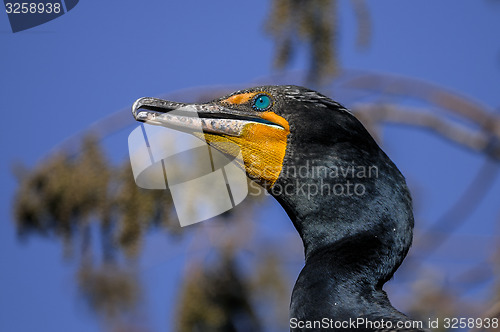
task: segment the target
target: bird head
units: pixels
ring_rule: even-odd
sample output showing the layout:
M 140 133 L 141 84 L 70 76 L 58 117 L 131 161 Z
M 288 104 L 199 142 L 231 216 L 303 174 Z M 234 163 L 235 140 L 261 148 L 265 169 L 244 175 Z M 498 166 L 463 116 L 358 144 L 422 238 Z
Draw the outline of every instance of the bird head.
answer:
M 240 91 L 204 104 L 187 104 L 167 101 L 148 97 L 139 99 L 134 103 L 132 112 L 136 120 L 172 128 L 187 132 L 199 137 L 220 151 L 233 157 L 237 157 L 241 151 L 242 160 L 236 160 L 250 178 L 266 188 L 271 188 L 279 177 L 287 148 L 287 139 L 290 132 L 290 125 L 280 110 L 284 104 L 283 96 L 279 92 L 276 87 L 260 87 L 252 89 Z
M 168 127 L 194 134 L 219 150 L 235 158 L 241 150 L 242 160 L 239 161 L 249 177 L 267 189 L 272 189 L 286 165 L 286 159 L 292 159 L 302 155 L 301 149 L 313 159 L 311 144 L 316 146 L 329 145 L 332 140 L 339 140 L 349 136 L 354 137 L 358 124 L 348 110 L 326 97 L 314 91 L 299 86 L 262 86 L 236 92 L 204 104 L 188 104 L 147 97 L 141 98 L 134 103 L 132 113 L 137 121 Z

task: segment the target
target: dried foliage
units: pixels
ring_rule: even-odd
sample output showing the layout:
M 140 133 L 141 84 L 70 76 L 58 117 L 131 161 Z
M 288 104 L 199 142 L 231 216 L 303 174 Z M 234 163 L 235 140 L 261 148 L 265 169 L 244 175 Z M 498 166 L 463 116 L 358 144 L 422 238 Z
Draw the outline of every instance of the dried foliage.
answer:
M 442 322 L 444 318 L 451 317 L 457 317 L 463 313 L 463 305 L 457 295 L 447 286 L 445 281 L 438 271 L 426 271 L 413 285 L 412 294 L 414 294 L 410 311 L 408 313 L 412 318 L 426 323 L 431 320 L 439 319 L 440 323 L 437 329 L 433 329 L 434 332 L 442 332 L 446 331 Z
M 272 313 L 263 317 L 264 322 L 267 329 L 276 330 L 286 330 L 289 317 L 289 312 L 290 290 L 288 286 L 294 281 L 286 277 L 282 260 L 276 254 L 278 250 L 273 249 L 263 252 L 259 259 L 260 263 L 255 269 L 255 274 L 250 282 L 253 296 L 257 308 L 262 312 Z
M 107 166 L 107 162 L 94 140 L 87 138 L 82 145 L 82 153 L 75 158 L 62 154 L 55 155 L 39 165 L 37 170 L 17 172 L 19 177 L 20 185 L 15 201 L 14 213 L 18 231 L 21 236 L 31 232 L 43 234 L 61 236 L 68 244 L 77 230 L 85 226 L 93 215 L 105 221 L 109 213 L 108 187 L 110 180 L 110 171 Z
M 274 39 L 275 49 L 274 64 L 276 68 L 283 69 L 291 64 L 296 53 L 303 48 L 307 50 L 309 61 L 307 80 L 307 86 L 318 86 L 329 82 L 331 78 L 339 72 L 340 67 L 337 52 L 339 17 L 337 0 L 272 0 L 272 7 L 265 26 L 267 33 Z M 365 48 L 369 45 L 371 37 L 371 19 L 365 0 L 351 0 L 352 5 L 358 26 L 358 31 L 356 43 L 359 48 Z
M 134 272 L 126 268 L 120 268 L 112 264 L 105 264 L 96 268 L 89 263 L 85 263 L 80 266 L 77 276 L 78 284 L 83 297 L 89 306 L 98 313 L 104 316 L 105 319 L 113 318 L 123 313 L 133 310 L 141 294 L 141 290 Z
M 177 330 L 181 332 L 194 331 L 261 331 L 259 320 L 251 303 L 251 296 L 248 286 L 248 276 L 244 276 L 238 269 L 234 258 L 229 252 L 221 253 L 221 257 L 215 263 L 208 266 L 193 266 L 187 274 L 187 279 L 184 284 L 178 308 L 178 315 Z
M 266 31 L 273 37 L 276 47 L 275 66 L 280 69 L 284 68 L 291 63 L 294 54 L 303 42 L 307 45 L 309 54 L 309 83 L 321 83 L 335 73 L 338 68 L 334 45 L 337 33 L 336 32 L 337 23 L 336 10 L 337 2 L 333 0 L 273 0 L 271 12 L 267 20 Z
M 32 170 L 16 171 L 20 182 L 14 205 L 14 212 L 18 233 L 21 238 L 31 233 L 62 239 L 67 257 L 78 260 L 80 265 L 77 279 L 81 293 L 91 308 L 104 317 L 117 317 L 119 312 L 128 311 L 135 306 L 140 294 L 140 288 L 131 264 L 139 255 L 145 231 L 156 226 L 169 230 L 171 234 L 177 234 L 177 228 L 171 228 L 174 222 L 171 197 L 166 190 L 151 191 L 136 187 L 128 161 L 122 166 L 113 166 L 106 159 L 97 141 L 91 137 L 86 137 L 82 143 L 81 152 L 75 155 L 63 152 L 49 157 Z M 94 239 L 91 234 L 99 234 Z

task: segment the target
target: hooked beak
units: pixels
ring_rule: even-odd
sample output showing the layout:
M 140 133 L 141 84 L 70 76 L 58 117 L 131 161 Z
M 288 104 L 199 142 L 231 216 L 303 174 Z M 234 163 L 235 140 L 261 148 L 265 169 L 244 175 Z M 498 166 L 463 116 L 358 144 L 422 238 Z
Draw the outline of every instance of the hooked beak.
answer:
M 216 104 L 192 104 L 180 103 L 149 97 L 144 97 L 135 101 L 132 107 L 132 114 L 137 121 L 144 122 L 149 124 L 162 126 L 190 133 L 197 132 L 201 130 L 205 133 L 233 136 L 237 137 L 242 136 L 244 127 L 249 124 L 253 123 L 257 123 L 281 129 L 285 129 L 280 125 L 264 119 L 255 114 L 233 109 Z

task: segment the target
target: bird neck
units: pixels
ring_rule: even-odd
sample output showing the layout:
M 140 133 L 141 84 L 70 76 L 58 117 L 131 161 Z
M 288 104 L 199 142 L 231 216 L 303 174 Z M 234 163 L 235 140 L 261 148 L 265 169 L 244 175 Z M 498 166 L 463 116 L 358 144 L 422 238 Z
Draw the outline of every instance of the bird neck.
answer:
M 286 169 L 286 165 L 274 187 L 270 191 L 286 211 L 302 239 L 304 246 L 306 265 L 310 258 L 321 252 L 332 252 L 338 262 L 345 263 L 343 270 L 346 274 L 364 273 L 373 277 L 370 281 L 374 286 L 383 285 L 400 265 L 410 247 L 412 239 L 413 219 L 411 200 L 404 178 L 387 156 L 379 149 L 368 158 L 351 161 L 348 157 L 329 159 L 323 154 L 321 158 L 297 158 L 290 163 L 295 166 L 293 170 Z M 350 155 L 361 155 L 358 150 Z M 333 155 L 340 156 L 337 152 Z
M 290 309 L 290 318 L 307 321 L 321 320 L 325 318 L 337 321 L 346 321 L 364 318 L 372 322 L 379 322 L 383 320 L 404 321 L 408 319 L 405 315 L 396 310 L 391 304 L 385 292 L 373 277 L 371 271 L 361 269 L 355 259 L 366 260 L 362 257 L 351 257 L 347 259 L 349 255 L 345 253 L 353 250 L 350 243 L 346 242 L 327 249 L 321 250 L 308 257 L 306 263 L 299 276 L 293 290 Z

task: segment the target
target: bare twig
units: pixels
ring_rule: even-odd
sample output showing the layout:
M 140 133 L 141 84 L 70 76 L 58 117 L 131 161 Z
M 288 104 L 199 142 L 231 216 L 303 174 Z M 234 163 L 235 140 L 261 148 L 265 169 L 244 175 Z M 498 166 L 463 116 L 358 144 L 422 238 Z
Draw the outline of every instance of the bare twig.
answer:
M 353 107 L 353 111 L 362 120 L 367 117 L 370 121 L 404 125 L 419 127 L 427 130 L 431 130 L 449 140 L 478 152 L 486 153 L 493 158 L 500 160 L 500 144 L 496 143 L 500 140 L 500 133 L 493 134 L 485 131 L 474 130 L 458 123 L 432 113 L 424 109 L 412 107 L 388 105 L 366 104 L 358 104 Z M 498 122 L 499 119 L 489 116 L 492 120 Z
M 460 95 L 455 92 L 451 92 L 437 85 L 411 78 L 385 74 L 379 74 L 362 72 L 357 75 L 353 73 L 352 78 L 345 80 L 341 86 L 345 88 L 366 90 L 376 92 L 382 95 L 395 95 L 404 97 L 405 99 L 412 98 L 423 100 L 430 104 L 452 112 L 479 126 L 495 133 L 500 136 L 500 124 L 492 112 L 488 107 L 466 97 Z
M 370 43 L 372 33 L 372 29 L 371 16 L 365 0 L 351 0 L 351 2 L 356 18 L 358 28 L 356 40 L 356 44 L 358 48 L 367 48 Z

